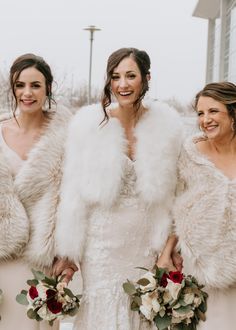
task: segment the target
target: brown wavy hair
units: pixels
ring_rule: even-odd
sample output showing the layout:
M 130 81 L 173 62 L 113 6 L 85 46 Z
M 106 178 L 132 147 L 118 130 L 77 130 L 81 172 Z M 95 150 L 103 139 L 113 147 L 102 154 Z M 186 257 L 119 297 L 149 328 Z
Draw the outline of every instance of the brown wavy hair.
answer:
M 234 137 L 236 134 L 236 86 L 234 83 L 225 81 L 223 82 L 215 82 L 207 84 L 202 90 L 197 93 L 195 97 L 193 106 L 195 110 L 197 110 L 197 106 L 199 99 L 201 96 L 210 97 L 221 103 L 225 105 L 228 112 L 228 115 L 232 118 L 233 122 Z
M 17 99 L 15 93 L 15 84 L 19 77 L 22 71 L 28 68 L 33 67 L 35 68 L 42 73 L 45 78 L 46 86 L 46 94 L 48 102 L 49 109 L 51 109 L 51 103 L 56 103 L 53 97 L 52 96 L 52 89 L 53 77 L 50 66 L 47 64 L 43 58 L 34 54 L 28 53 L 23 55 L 22 55 L 15 59 L 10 69 L 10 84 L 12 95 L 12 106 L 14 116 L 17 106 Z
M 114 70 L 124 58 L 132 57 L 136 63 L 140 71 L 142 80 L 142 87 L 141 92 L 138 98 L 134 101 L 134 106 L 138 106 L 135 108 L 138 110 L 140 106 L 142 100 L 149 88 L 149 84 L 148 83 L 149 79 L 147 79 L 147 75 L 150 75 L 150 68 L 151 62 L 149 56 L 145 51 L 134 48 L 120 48 L 111 54 L 108 59 L 107 63 L 106 74 L 106 78 L 105 85 L 103 90 L 101 102 L 104 113 L 104 117 L 103 121 L 107 121 L 109 119 L 107 114 L 106 109 L 111 103 L 112 94 L 111 91 L 111 81 Z

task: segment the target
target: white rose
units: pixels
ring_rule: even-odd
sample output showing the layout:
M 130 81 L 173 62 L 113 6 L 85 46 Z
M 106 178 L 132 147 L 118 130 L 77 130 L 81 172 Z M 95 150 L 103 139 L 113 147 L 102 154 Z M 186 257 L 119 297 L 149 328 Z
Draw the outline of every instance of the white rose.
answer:
M 149 282 L 146 286 L 140 285 L 140 289 L 145 292 L 146 291 L 150 290 L 154 290 L 156 287 L 156 278 L 155 280 L 154 275 L 152 272 L 149 272 L 145 273 L 142 277 L 142 279 L 147 279 Z
M 169 291 L 165 291 L 163 295 L 163 300 L 164 304 L 165 304 L 169 303 L 172 299 L 172 297 Z
M 192 304 L 194 300 L 194 294 L 192 293 L 186 293 L 184 296 L 184 302 L 188 305 Z
M 43 300 L 46 300 L 47 298 L 46 291 L 49 289 L 47 288 L 40 282 L 38 283 L 40 284 L 37 284 L 36 288 L 38 292 L 38 296 Z
M 175 323 L 180 323 L 184 320 L 187 319 L 189 325 L 190 322 L 191 324 L 191 319 L 194 315 L 194 313 L 191 309 L 189 312 L 185 313 L 180 313 L 177 311 L 173 309 L 172 314 L 172 322 Z
M 59 282 L 56 287 L 56 289 L 59 291 L 57 292 L 64 293 L 64 288 L 68 287 L 67 286 L 66 282 Z
M 140 312 L 144 315 L 146 319 L 152 321 L 154 317 L 154 315 L 153 311 L 145 306 L 141 305 L 143 306 L 140 306 Z
M 56 314 L 51 313 L 47 308 L 46 304 L 44 304 L 37 312 L 38 314 L 43 320 L 50 321 L 54 319 L 55 319 L 56 315 Z
M 161 307 L 157 299 L 158 297 L 157 293 L 155 292 L 151 292 L 153 293 L 147 293 L 141 296 L 142 304 L 140 308 L 140 310 L 145 317 L 149 320 L 151 320 L 154 318 L 155 314 L 159 312 Z
M 171 280 L 167 279 L 168 283 L 166 287 L 166 290 L 168 290 L 174 301 L 175 300 L 178 298 L 179 291 L 181 290 L 182 286 L 181 284 L 172 282 Z
M 198 307 L 200 305 L 202 301 L 200 297 L 195 297 L 193 302 L 195 307 Z

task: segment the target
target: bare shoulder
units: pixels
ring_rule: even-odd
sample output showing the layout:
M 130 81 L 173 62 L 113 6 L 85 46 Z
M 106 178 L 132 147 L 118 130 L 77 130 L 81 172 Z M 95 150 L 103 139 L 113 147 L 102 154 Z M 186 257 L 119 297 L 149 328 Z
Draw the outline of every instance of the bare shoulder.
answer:
M 16 122 L 14 118 L 9 119 L 5 120 L 1 122 L 0 121 L 0 125 L 3 131 L 3 132 L 15 130 L 16 128 L 17 123 Z
M 197 139 L 199 140 L 195 141 L 196 147 L 199 152 L 203 154 L 208 154 L 210 151 L 210 147 L 208 139 L 207 139 L 201 138 L 203 139 Z

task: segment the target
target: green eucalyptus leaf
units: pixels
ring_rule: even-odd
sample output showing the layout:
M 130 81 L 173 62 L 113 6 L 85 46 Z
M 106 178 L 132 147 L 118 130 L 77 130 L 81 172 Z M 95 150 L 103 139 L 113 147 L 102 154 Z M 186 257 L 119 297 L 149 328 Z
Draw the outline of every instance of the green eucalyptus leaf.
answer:
M 27 295 L 28 291 L 26 290 L 21 290 L 21 294 Z
M 43 272 L 34 270 L 35 269 L 31 269 L 32 272 L 35 278 L 36 279 L 40 281 L 44 280 L 45 278 L 45 276 Z
M 35 288 L 38 284 L 40 282 L 36 279 L 31 279 L 33 280 L 27 280 L 27 284 L 30 286 L 35 286 Z
M 56 287 L 57 283 L 56 279 L 54 278 L 49 277 L 45 276 L 45 278 L 41 281 L 44 283 L 50 286 Z
M 79 309 L 77 308 L 79 307 L 76 307 L 67 311 L 69 312 L 67 314 L 73 317 L 74 316 L 76 315 Z
M 25 294 L 21 293 L 16 296 L 16 301 L 20 304 L 24 305 L 28 305 L 29 303 Z
M 146 286 L 151 283 L 150 282 L 149 280 L 145 278 L 142 278 L 138 280 L 137 283 L 138 284 L 142 286 Z
M 37 311 L 32 309 L 29 309 L 27 312 L 27 316 L 31 319 L 36 319 L 37 317 Z
M 147 268 L 141 267 L 135 267 L 135 269 L 138 269 L 143 270 L 148 272 L 149 270 Z
M 74 298 L 74 295 L 71 290 L 67 288 L 63 288 L 64 291 L 66 295 L 70 297 L 70 298 Z
M 186 305 L 188 306 L 181 306 L 181 307 L 176 309 L 176 311 L 180 314 L 184 313 L 183 314 L 190 312 L 188 311 L 191 311 L 191 305 Z
M 166 316 L 162 317 L 161 317 L 158 315 L 154 318 L 154 322 L 158 329 L 159 330 L 164 330 L 168 328 L 170 326 L 171 322 L 171 316 L 164 315 Z
M 136 289 L 134 285 L 135 284 L 133 284 L 130 282 L 126 282 L 124 283 L 123 284 L 123 288 L 126 293 L 131 296 L 136 293 Z

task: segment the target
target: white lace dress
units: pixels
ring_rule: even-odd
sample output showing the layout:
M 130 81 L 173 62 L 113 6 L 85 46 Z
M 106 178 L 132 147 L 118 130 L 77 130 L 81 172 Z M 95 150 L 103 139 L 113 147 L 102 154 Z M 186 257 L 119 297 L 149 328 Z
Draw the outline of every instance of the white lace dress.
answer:
M 154 266 L 156 256 L 150 251 L 149 235 L 150 226 L 147 213 L 140 200 L 136 192 L 135 186 L 136 178 L 133 162 L 127 157 L 126 166 L 120 196 L 115 205 L 110 210 L 99 207 L 95 207 L 91 212 L 86 246 L 84 256 L 81 265 L 84 286 L 83 295 L 83 301 L 74 324 L 74 329 L 83 330 L 90 330 L 94 329 L 105 330 L 128 330 L 151 329 L 150 325 L 140 320 L 138 313 L 130 311 L 130 304 L 128 296 L 123 292 L 122 283 L 128 279 L 136 281 L 143 272 L 134 268 L 139 266 L 150 268 Z

